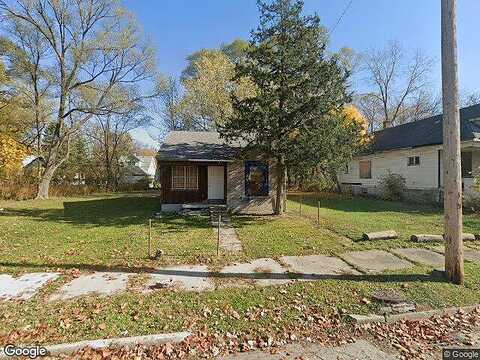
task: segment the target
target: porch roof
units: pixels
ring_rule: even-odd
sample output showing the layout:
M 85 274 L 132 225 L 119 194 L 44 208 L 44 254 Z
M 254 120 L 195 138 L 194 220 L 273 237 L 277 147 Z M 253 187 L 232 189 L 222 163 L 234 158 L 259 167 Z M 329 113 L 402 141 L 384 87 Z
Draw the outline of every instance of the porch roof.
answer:
M 172 131 L 168 133 L 157 154 L 158 160 L 171 161 L 232 161 L 237 157 L 241 148 L 241 143 L 228 143 L 220 137 L 219 132 L 195 131 Z

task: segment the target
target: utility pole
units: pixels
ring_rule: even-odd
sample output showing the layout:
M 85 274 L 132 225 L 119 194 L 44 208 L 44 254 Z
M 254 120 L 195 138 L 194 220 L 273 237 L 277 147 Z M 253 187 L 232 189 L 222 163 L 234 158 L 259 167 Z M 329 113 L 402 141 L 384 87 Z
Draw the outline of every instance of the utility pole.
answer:
M 458 81 L 457 47 L 456 32 L 456 0 L 441 0 L 441 29 L 442 75 L 443 123 L 443 169 L 444 193 L 445 272 L 448 280 L 456 284 L 464 284 L 463 243 L 462 202 L 461 154 L 460 145 L 460 127 Z

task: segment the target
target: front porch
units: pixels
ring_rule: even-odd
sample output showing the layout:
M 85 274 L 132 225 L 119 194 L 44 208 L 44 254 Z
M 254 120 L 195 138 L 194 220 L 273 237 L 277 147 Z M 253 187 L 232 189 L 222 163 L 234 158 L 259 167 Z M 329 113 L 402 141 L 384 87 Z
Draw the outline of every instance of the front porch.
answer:
M 480 145 L 476 142 L 462 143 L 461 154 L 461 165 L 462 187 L 465 198 L 480 197 L 480 193 L 477 189 L 475 182 L 475 178 L 480 175 Z M 443 150 L 439 150 L 439 165 L 438 170 L 439 188 L 443 190 Z
M 161 186 L 161 199 L 163 211 L 177 211 L 188 208 L 193 209 L 201 209 L 213 204 L 226 204 L 227 182 L 227 162 L 169 161 L 171 162 L 159 161 L 159 167 Z

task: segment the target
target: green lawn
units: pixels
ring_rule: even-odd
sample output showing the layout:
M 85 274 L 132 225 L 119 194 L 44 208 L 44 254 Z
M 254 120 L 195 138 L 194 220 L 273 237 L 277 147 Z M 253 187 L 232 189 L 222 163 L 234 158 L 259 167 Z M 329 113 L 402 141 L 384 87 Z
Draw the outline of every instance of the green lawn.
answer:
M 343 238 L 325 228 L 315 226 L 311 219 L 299 217 L 293 214 L 277 218 L 273 217 L 258 217 L 238 216 L 234 218 L 234 225 L 241 240 L 246 255 L 250 258 L 273 257 L 279 257 L 285 255 L 298 255 L 323 254 L 332 255 L 341 252 L 352 247 L 352 241 Z
M 0 272 L 14 272 L 30 270 L 38 270 L 78 268 L 88 270 L 106 270 L 119 266 L 130 267 L 153 266 L 166 263 L 193 262 L 215 254 L 216 240 L 207 218 L 168 215 L 153 221 L 152 234 L 153 250 L 160 248 L 166 253 L 159 261 L 148 260 L 148 221 L 159 208 L 159 198 L 140 194 L 120 194 L 77 198 L 55 199 L 44 201 L 0 201 L 0 229 Z
M 148 220 L 159 208 L 158 198 L 141 195 L 118 194 L 42 201 L 0 202 L 0 272 L 18 272 L 77 268 L 84 271 L 117 269 L 127 267 L 140 273 L 144 268 L 176 263 L 206 263 L 214 270 L 224 263 L 262 257 L 305 254 L 336 254 L 355 249 L 384 248 L 415 245 L 407 240 L 412 232 L 442 233 L 442 215 L 438 208 L 365 199 L 351 199 L 334 196 L 321 197 L 320 226 L 316 220 L 316 197 L 304 197 L 303 214 L 299 216 L 299 196 L 289 196 L 287 215 L 280 217 L 232 216 L 232 221 L 243 244 L 244 254 L 216 257 L 216 239 L 208 218 L 168 215 L 154 221 L 153 232 L 154 249 L 161 248 L 166 254 L 159 260 L 147 259 Z M 446 283 L 442 277 L 433 274 L 429 266 L 416 266 L 400 272 L 307 282 L 299 282 L 279 287 L 222 289 L 203 293 L 184 292 L 161 289 L 147 295 L 134 290 L 135 286 L 145 280 L 144 276 L 132 279 L 129 291 L 106 298 L 90 296 L 59 303 L 48 302 L 47 298 L 74 275 L 67 271 L 60 279 L 45 287 L 30 300 L 21 302 L 0 302 L 0 343 L 51 343 L 108 337 L 157 333 L 189 329 L 220 333 L 234 333 L 240 336 L 282 336 L 286 328 L 293 329 L 298 325 L 308 332 L 317 328 L 304 325 L 306 316 L 328 316 L 334 313 L 369 313 L 377 311 L 380 305 L 363 301 L 375 291 L 385 289 L 393 290 L 416 302 L 421 309 L 474 304 L 480 299 L 480 263 L 465 263 L 466 285 L 461 287 Z M 356 241 L 364 231 L 374 231 L 394 228 L 402 236 L 399 240 L 370 242 Z M 480 217 L 468 214 L 465 218 L 466 231 L 480 231 Z M 347 321 L 339 321 L 329 331 L 349 330 Z M 214 277 L 214 282 L 222 281 L 220 277 Z
M 389 249 L 401 247 L 431 247 L 439 244 L 410 242 L 410 234 L 443 234 L 443 215 L 440 207 L 398 202 L 392 202 L 358 197 L 352 198 L 335 195 L 289 194 L 287 206 L 287 214 L 282 217 L 259 217 L 237 216 L 233 220 L 243 244 L 246 255 L 251 258 L 266 257 L 278 257 L 284 255 L 306 255 L 315 253 L 337 255 L 347 251 L 375 249 Z M 377 241 L 361 241 L 363 232 L 372 232 L 392 229 L 398 232 L 400 239 Z M 480 233 L 480 216 L 475 214 L 465 214 L 464 219 L 464 232 Z M 320 224 L 318 224 L 317 201 L 320 201 Z M 302 213 L 300 216 L 300 204 L 302 200 Z M 468 246 L 479 247 L 474 242 Z
M 44 289 L 32 299 L 24 302 L 0 302 L 0 313 L 2 317 L 2 326 L 0 330 L 0 344 L 13 343 L 37 343 L 46 344 L 89 339 L 140 335 L 187 330 L 223 334 L 227 333 L 236 334 L 241 338 L 247 333 L 249 338 L 256 336 L 284 336 L 286 328 L 295 333 L 297 327 L 304 328 L 306 316 L 328 316 L 334 313 L 370 313 L 378 310 L 379 304 L 365 304 L 363 300 L 375 291 L 388 289 L 393 290 L 416 302 L 420 309 L 425 309 L 456 305 L 476 304 L 480 297 L 479 282 L 480 267 L 469 262 L 466 266 L 467 286 L 460 287 L 446 283 L 442 278 L 431 276 L 429 268 L 415 267 L 397 274 L 371 275 L 360 276 L 354 279 L 302 282 L 276 287 L 239 289 L 235 288 L 202 293 L 178 292 L 162 289 L 150 294 L 143 294 L 131 291 L 104 298 L 89 296 L 62 303 L 48 302 L 47 298 L 60 284 L 56 283 Z M 348 328 L 348 321 L 329 325 L 328 332 Z M 306 327 L 306 335 L 314 336 Z
M 354 197 L 354 198 L 338 195 L 300 195 L 290 194 L 287 207 L 288 212 L 298 215 L 300 211 L 300 202 L 303 201 L 302 210 L 303 215 L 315 220 L 317 219 L 317 202 L 320 201 L 320 218 L 323 226 L 337 233 L 354 240 L 359 240 L 363 232 L 372 232 L 392 229 L 398 232 L 401 241 L 408 241 L 411 235 L 416 233 L 443 234 L 443 211 L 439 207 L 412 203 L 385 201 L 368 198 Z M 464 232 L 480 233 L 480 216 L 476 214 L 465 214 L 464 219 Z

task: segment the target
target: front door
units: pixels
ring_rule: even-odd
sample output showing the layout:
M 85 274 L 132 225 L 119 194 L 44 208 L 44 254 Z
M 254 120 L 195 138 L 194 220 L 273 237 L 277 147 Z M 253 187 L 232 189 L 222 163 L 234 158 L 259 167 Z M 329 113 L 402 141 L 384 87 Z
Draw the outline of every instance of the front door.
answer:
M 224 166 L 208 166 L 208 200 L 224 200 Z

